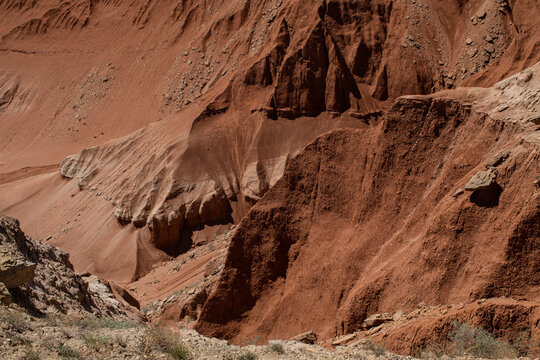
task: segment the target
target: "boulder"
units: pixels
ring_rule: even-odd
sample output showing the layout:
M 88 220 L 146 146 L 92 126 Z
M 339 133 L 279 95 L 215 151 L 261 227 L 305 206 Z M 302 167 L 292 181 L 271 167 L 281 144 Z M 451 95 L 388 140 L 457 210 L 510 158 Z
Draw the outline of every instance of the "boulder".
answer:
M 353 334 L 344 335 L 337 338 L 332 341 L 332 346 L 343 346 L 351 342 L 351 341 L 356 339 L 356 335 L 355 333 L 351 333 Z
M 20 238 L 18 221 L 8 217 L 2 217 L 0 220 L 0 282 L 4 284 L 8 288 L 16 288 L 33 280 L 36 264 L 30 262 L 18 248 L 17 239 Z
M 9 292 L 7 288 L 4 284 L 0 282 L 0 305 L 9 305 L 12 301 L 11 295 Z
M 468 181 L 464 188 L 465 190 L 469 191 L 484 190 L 488 189 L 495 184 L 496 179 L 497 175 L 497 171 L 492 168 L 484 171 L 480 170 Z
M 313 344 L 317 341 L 317 337 L 315 333 L 312 331 L 308 331 L 310 332 L 303 333 L 291 338 L 291 340 L 308 344 Z
M 498 153 L 486 163 L 486 169 L 499 166 L 501 164 L 508 158 L 510 154 L 510 150 L 503 150 Z
M 366 329 L 371 329 L 369 328 L 375 327 L 387 322 L 393 321 L 393 317 L 392 314 L 386 313 L 382 313 L 384 314 L 374 314 L 365 319 L 363 323 L 363 327 Z

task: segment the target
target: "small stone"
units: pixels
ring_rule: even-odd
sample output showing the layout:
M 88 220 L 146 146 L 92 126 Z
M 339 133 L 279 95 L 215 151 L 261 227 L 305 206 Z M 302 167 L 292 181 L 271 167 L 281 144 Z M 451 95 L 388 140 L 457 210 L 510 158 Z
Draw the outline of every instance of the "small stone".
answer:
M 303 333 L 293 337 L 291 340 L 308 344 L 314 344 L 317 340 L 317 338 L 316 334 L 312 331 L 308 331 L 310 332 Z
M 483 19 L 485 18 L 487 14 L 485 10 L 479 10 L 481 11 L 477 12 L 476 17 L 479 19 Z
M 471 45 L 473 41 L 471 38 L 467 38 L 465 41 L 467 45 Z
M 397 321 L 406 316 L 405 312 L 402 310 L 398 310 L 392 317 L 394 321 Z
M 484 171 L 480 170 L 474 175 L 472 177 L 467 183 L 464 188 L 467 191 L 471 191 L 482 190 L 490 188 L 495 182 L 497 175 L 496 169 L 491 168 Z
M 456 192 L 451 196 L 456 199 L 457 198 L 464 193 L 464 190 L 460 188 L 461 189 L 456 190 Z
M 478 50 L 476 48 L 472 48 L 474 49 L 470 49 L 468 52 L 468 54 L 471 58 L 473 57 L 477 54 Z
M 337 338 L 332 342 L 332 346 L 342 346 L 350 342 L 356 338 L 356 334 L 352 333 L 354 334 L 350 334 L 342 336 Z
M 540 189 L 540 176 L 537 176 L 535 180 L 534 179 L 533 184 L 535 187 Z
M 508 156 L 509 158 L 511 152 L 508 150 L 503 150 L 498 153 L 486 163 L 485 167 L 487 168 L 485 169 L 493 168 L 498 166 L 508 159 Z
M 509 108 L 510 107 L 506 104 L 502 104 L 500 105 L 495 109 L 499 112 L 502 112 Z
M 489 34 L 485 36 L 485 40 L 489 43 L 493 43 L 494 40 Z
M 495 52 L 495 48 L 494 45 L 490 44 L 488 44 L 488 45 L 484 47 L 484 49 L 487 53 L 491 54 L 491 53 Z
M 393 318 L 391 314 L 387 313 L 382 313 L 384 314 L 374 314 L 365 319 L 362 325 L 365 329 L 370 329 L 370 328 L 378 326 L 386 322 L 393 321 Z
M 518 76 L 517 83 L 518 85 L 522 86 L 524 85 L 532 79 L 533 73 L 530 69 L 528 69 L 524 71 Z

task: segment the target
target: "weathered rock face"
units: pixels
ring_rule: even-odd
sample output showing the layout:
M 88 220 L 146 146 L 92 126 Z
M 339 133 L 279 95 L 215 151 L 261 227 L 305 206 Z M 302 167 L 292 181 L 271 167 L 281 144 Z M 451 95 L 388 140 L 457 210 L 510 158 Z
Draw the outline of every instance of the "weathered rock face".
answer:
M 9 246 L 12 253 L 16 251 L 18 258 L 15 264 L 27 264 L 26 268 L 19 267 L 18 269 L 29 269 L 13 272 L 14 277 L 8 277 L 6 286 L 10 289 L 14 301 L 34 312 L 49 314 L 57 312 L 64 313 L 82 313 L 89 312 L 102 316 L 109 316 L 114 315 L 125 316 L 126 312 L 119 301 L 115 299 L 108 284 L 102 282 L 95 277 L 86 279 L 74 273 L 72 265 L 69 261 L 69 254 L 62 250 L 53 246 L 35 242 L 24 235 L 20 228 L 18 220 L 5 216 L 0 216 L 0 249 Z
M 484 171 L 482 170 L 478 171 L 467 183 L 464 188 L 465 190 L 469 191 L 484 190 L 488 189 L 495 184 L 497 176 L 497 170 L 489 169 Z
M 19 246 L 24 243 L 24 235 L 20 230 L 18 222 L 12 218 L 0 217 L 0 282 L 4 284 L 7 288 L 15 288 L 25 284 L 33 280 L 36 264 L 29 261 L 19 249 Z
M 11 295 L 8 290 L 4 283 L 0 282 L 0 305 L 9 305 L 12 301 Z
M 507 98 L 504 90 L 494 88 L 474 91 L 465 89 L 428 96 L 399 97 L 378 126 L 365 130 L 337 130 L 319 137 L 290 162 L 283 177 L 245 216 L 233 237 L 219 284 L 204 306 L 197 327 L 201 332 L 238 341 L 256 335 L 265 338 L 286 338 L 310 328 L 323 338 L 357 331 L 369 314 L 410 310 L 420 302 L 448 304 L 495 296 L 535 298 L 539 281 L 540 229 L 540 195 L 533 184 L 540 167 L 540 146 L 531 140 L 539 131 L 520 116 L 529 113 L 520 107 L 507 109 L 505 120 L 489 117 L 483 110 L 486 105 Z M 485 164 L 503 150 L 511 151 L 505 161 L 496 161 L 497 184 L 494 167 L 484 172 Z M 460 196 L 456 190 L 464 187 L 472 177 L 471 196 Z M 525 100 L 540 84 L 529 82 L 522 92 Z M 489 191 L 495 186 L 496 202 Z
M 0 74 L 0 86 L 4 112 L 0 132 L 7 131 L 9 143 L 0 142 L 16 155 L 23 151 L 33 164 L 37 155 L 48 164 L 62 162 L 61 174 L 77 181 L 81 189 L 113 204 L 112 212 L 127 232 L 137 228 L 153 244 L 152 255 L 132 247 L 134 271 L 121 273 L 100 265 L 101 274 L 125 282 L 144 274 L 158 258 L 175 255 L 189 247 L 192 234 L 208 226 L 239 221 L 253 203 L 259 200 L 280 178 L 288 160 L 314 138 L 333 129 L 345 127 L 359 128 L 374 124 L 387 103 L 404 94 L 423 94 L 464 84 L 490 84 L 501 79 L 505 73 L 538 60 L 535 37 L 536 23 L 529 21 L 532 0 L 521 1 L 498 12 L 496 4 L 477 1 L 407 1 L 379 0 L 287 1 L 277 0 L 213 2 L 210 8 L 197 1 L 95 2 L 78 0 L 60 6 L 52 2 L 1 4 L 0 31 L 10 73 Z M 81 254 L 68 234 L 55 244 L 65 245 L 85 270 L 108 257 Z M 51 75 L 50 70 L 63 63 L 76 64 L 70 73 Z M 508 47 L 519 41 L 530 51 L 507 51 Z M 92 248 L 103 248 L 97 239 L 82 235 Z M 16 169 L 9 155 L 3 151 L 0 161 Z M 480 10 L 486 14 L 473 25 L 469 17 Z M 23 135 L 13 131 L 19 123 L 28 124 Z M 73 32 L 81 37 L 75 46 L 67 34 Z M 116 41 L 125 44 L 126 52 L 117 52 Z M 29 66 L 28 51 L 40 66 Z M 161 44 L 152 55 L 140 49 L 152 48 Z M 60 150 L 52 152 L 41 151 L 40 145 Z M 50 119 L 34 116 L 34 111 L 50 115 Z M 134 67 L 146 66 L 146 71 L 132 71 Z M 65 52 L 74 55 L 68 59 L 59 55 Z M 473 46 L 479 54 L 467 55 Z M 66 91 L 51 93 L 51 87 Z M 26 76 L 29 67 L 37 72 Z M 524 75 L 518 82 L 531 81 Z M 43 59 L 41 54 L 54 49 Z M 85 52 L 76 47 L 85 44 Z

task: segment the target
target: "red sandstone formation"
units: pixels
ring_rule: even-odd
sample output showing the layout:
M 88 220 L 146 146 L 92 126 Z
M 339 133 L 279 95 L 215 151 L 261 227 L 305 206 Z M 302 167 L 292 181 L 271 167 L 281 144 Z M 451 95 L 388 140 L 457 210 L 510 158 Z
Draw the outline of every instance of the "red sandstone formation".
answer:
M 188 322 L 201 318 L 196 325 L 202 332 L 240 340 L 246 336 L 285 337 L 311 330 L 324 337 L 355 331 L 370 313 L 412 308 L 419 302 L 445 304 L 495 296 L 519 296 L 538 302 L 538 201 L 533 183 L 538 175 L 538 66 L 491 89 L 496 83 L 536 64 L 540 59 L 540 11 L 536 0 L 294 1 L 271 0 L 245 1 L 96 0 L 58 1 L 0 0 L 0 161 L 0 212 L 19 218 L 26 233 L 67 250 L 75 267 L 133 288 L 141 306 L 165 297 L 199 284 L 206 262 L 214 258 L 214 250 L 195 251 L 237 224 L 222 272 L 213 273 L 201 297 L 190 293 Z M 182 320 L 174 311 L 185 312 L 185 298 L 159 312 L 165 320 Z M 185 253 L 202 255 L 177 269 L 169 261 Z M 160 276 L 166 285 L 154 285 Z

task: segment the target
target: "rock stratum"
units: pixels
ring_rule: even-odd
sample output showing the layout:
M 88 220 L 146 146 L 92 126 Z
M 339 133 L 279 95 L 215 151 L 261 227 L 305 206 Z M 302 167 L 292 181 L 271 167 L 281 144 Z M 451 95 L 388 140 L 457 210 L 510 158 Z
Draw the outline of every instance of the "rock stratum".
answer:
M 537 1 L 438 0 L 238 1 L 101 0 L 53 1 L 0 0 L 0 134 L 0 212 L 20 218 L 30 236 L 68 251 L 76 271 L 94 274 L 111 282 L 113 290 L 140 307 L 151 319 L 193 326 L 201 333 L 233 340 L 285 338 L 312 331 L 322 340 L 361 331 L 365 319 L 376 313 L 409 312 L 422 302 L 434 306 L 505 297 L 535 315 L 539 298 L 538 158 L 540 27 Z M 497 322 L 490 331 L 512 338 L 509 321 Z M 412 352 L 401 340 L 388 340 L 386 345 L 402 353 Z M 528 338 L 536 338 L 539 329 L 527 324 Z M 471 317 L 462 319 L 486 326 L 486 322 Z

